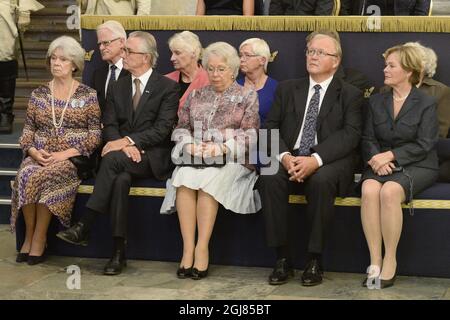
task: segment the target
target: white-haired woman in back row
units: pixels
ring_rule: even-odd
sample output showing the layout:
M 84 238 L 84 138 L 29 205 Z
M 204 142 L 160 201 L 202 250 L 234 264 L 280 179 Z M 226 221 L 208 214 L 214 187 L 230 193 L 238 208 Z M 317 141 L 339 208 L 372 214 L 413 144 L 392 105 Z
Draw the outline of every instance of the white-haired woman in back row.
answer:
M 201 88 L 209 84 L 208 74 L 201 65 L 200 62 L 202 51 L 202 46 L 198 36 L 190 31 L 183 31 L 172 36 L 168 41 L 169 47 L 172 53 L 171 58 L 175 71 L 165 75 L 169 78 L 179 83 L 180 87 L 180 101 L 179 108 L 182 108 L 189 94 L 195 89 Z
M 446 85 L 432 78 L 436 72 L 438 58 L 433 49 L 424 46 L 417 42 L 409 42 L 404 44 L 407 46 L 412 46 L 420 50 L 424 68 L 421 74 L 420 82 L 417 86 L 419 89 L 427 94 L 436 98 L 438 104 L 437 109 L 439 125 L 439 137 L 446 138 L 449 132 L 450 124 L 450 88 Z
M 78 176 L 76 166 L 68 159 L 75 156 L 90 156 L 99 145 L 101 141 L 100 114 L 96 91 L 74 79 L 74 75 L 83 69 L 85 52 L 76 40 L 66 35 L 54 40 L 49 47 L 46 60 L 53 78 L 50 82 L 37 88 L 32 92 L 27 109 L 27 115 L 20 142 L 24 157 L 15 179 L 12 194 L 12 203 L 11 226 L 14 230 L 18 214 L 22 211 L 26 229 L 24 241 L 16 260 L 18 262 L 27 262 L 30 266 L 44 261 L 48 226 L 53 216 L 57 217 L 61 224 L 69 226 L 76 194 L 81 180 Z
M 261 125 L 263 125 L 274 99 L 274 96 L 278 81 L 272 78 L 267 75 L 267 67 L 271 57 L 270 48 L 265 40 L 258 38 L 250 38 L 241 43 L 239 47 L 240 67 L 243 76 L 238 78 L 237 82 L 245 87 L 247 87 L 257 91 L 259 102 L 259 112 Z

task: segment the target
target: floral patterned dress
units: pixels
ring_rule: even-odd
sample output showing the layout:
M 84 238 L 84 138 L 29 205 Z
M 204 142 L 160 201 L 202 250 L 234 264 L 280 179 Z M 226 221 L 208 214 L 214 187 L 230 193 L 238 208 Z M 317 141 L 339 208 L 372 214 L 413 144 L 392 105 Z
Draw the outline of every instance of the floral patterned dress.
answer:
M 73 207 L 78 188 L 81 182 L 77 175 L 77 170 L 70 160 L 54 163 L 46 167 L 42 166 L 28 155 L 28 150 L 32 147 L 50 152 L 58 152 L 73 148 L 77 149 L 83 156 L 89 156 L 100 145 L 101 139 L 100 111 L 97 99 L 96 91 L 85 85 L 80 84 L 70 99 L 63 120 L 61 128 L 57 129 L 53 123 L 51 103 L 51 92 L 49 86 L 42 86 L 34 90 L 30 97 L 24 129 L 19 142 L 24 154 L 24 158 L 19 169 L 13 185 L 12 198 L 11 229 L 15 230 L 16 219 L 22 207 L 28 204 L 43 204 L 55 215 L 64 226 L 69 226 Z M 59 122 L 63 110 L 66 104 L 64 100 L 54 99 L 56 121 Z
M 254 167 L 248 162 L 249 149 L 249 140 L 256 142 L 255 135 L 253 140 L 248 138 L 259 129 L 259 112 L 258 96 L 256 91 L 242 87 L 235 82 L 221 94 L 215 92 L 212 86 L 207 86 L 192 92 L 189 96 L 184 106 L 179 111 L 179 121 L 174 135 L 177 143 L 172 153 L 172 159 L 176 162 L 177 155 L 181 154 L 184 144 L 195 143 L 200 132 L 202 136 L 202 141 L 210 141 L 214 140 L 208 133 L 219 133 L 222 138 L 220 142 L 225 144 L 230 151 L 233 158 L 237 158 L 240 160 L 228 162 L 223 167 L 207 167 L 199 168 L 187 166 L 177 166 L 173 173 L 172 178 L 167 181 L 166 188 L 166 195 L 161 208 L 160 213 L 171 213 L 176 211 L 176 189 L 181 186 L 206 192 L 227 209 L 237 213 L 245 214 L 257 212 L 261 207 L 258 191 L 253 190 L 257 177 Z

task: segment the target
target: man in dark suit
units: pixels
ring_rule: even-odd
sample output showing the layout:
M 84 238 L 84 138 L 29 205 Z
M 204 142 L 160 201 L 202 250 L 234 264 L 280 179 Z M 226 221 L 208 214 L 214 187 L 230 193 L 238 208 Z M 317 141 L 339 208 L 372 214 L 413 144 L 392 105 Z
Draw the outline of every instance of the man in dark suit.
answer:
M 334 0 L 271 0 L 269 10 L 269 15 L 332 15 L 334 8 Z
M 362 91 L 334 76 L 341 61 L 342 51 L 339 43 L 332 31 L 314 32 L 308 36 L 306 52 L 309 78 L 290 80 L 280 83 L 275 94 L 275 100 L 266 120 L 266 127 L 272 135 L 273 129 L 279 132 L 278 151 L 276 146 L 271 145 L 271 156 L 276 157 L 281 164 L 277 173 L 273 175 L 261 175 L 258 182 L 258 187 L 262 200 L 262 208 L 265 219 L 268 245 L 277 249 L 277 260 L 275 268 L 269 277 L 269 284 L 284 284 L 293 272 L 290 259 L 288 222 L 288 200 L 290 184 L 303 184 L 305 194 L 308 203 L 306 207 L 310 230 L 308 246 L 308 261 L 302 276 L 302 285 L 313 286 L 322 282 L 321 255 L 325 246 L 326 236 L 332 221 L 335 197 L 345 195 L 353 179 L 358 144 L 360 140 L 362 123 L 361 110 L 363 96 Z
M 375 12 L 368 10 L 370 6 L 377 6 L 380 10 L 379 14 L 382 16 L 408 16 L 412 15 L 417 16 L 425 16 L 429 15 L 430 11 L 431 0 L 342 0 L 341 3 L 340 15 L 373 15 Z
M 110 84 L 121 78 L 129 75 L 129 72 L 123 68 L 123 50 L 126 39 L 126 33 L 122 25 L 118 21 L 109 20 L 97 27 L 97 36 L 99 48 L 102 59 L 106 63 L 94 71 L 91 81 L 87 84 L 96 90 L 99 103 L 102 113 L 105 111 L 107 94 Z
M 109 212 L 112 218 L 112 231 L 114 239 L 113 256 L 104 268 L 104 274 L 115 275 L 120 273 L 125 265 L 125 247 L 127 230 L 128 200 L 131 183 L 134 178 L 152 177 L 163 180 L 168 178 L 173 168 L 170 156 L 172 144 L 170 139 L 172 130 L 176 123 L 179 100 L 179 88 L 178 84 L 152 70 L 158 56 L 154 36 L 145 32 L 137 31 L 130 34 L 125 46 L 124 66 L 131 74 L 118 80 L 109 89 L 104 119 L 104 140 L 107 142 L 102 151 L 102 159 L 95 183 L 94 191 L 87 203 L 88 210 L 78 223 L 67 230 L 57 234 L 58 237 L 72 244 L 87 245 L 88 232 L 97 215 Z

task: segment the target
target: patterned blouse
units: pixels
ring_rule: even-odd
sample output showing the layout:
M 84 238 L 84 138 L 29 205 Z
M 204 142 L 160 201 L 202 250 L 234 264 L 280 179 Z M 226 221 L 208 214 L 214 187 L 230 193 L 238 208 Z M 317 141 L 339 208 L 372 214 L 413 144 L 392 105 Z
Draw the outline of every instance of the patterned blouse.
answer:
M 230 150 L 232 155 L 247 154 L 249 147 L 249 142 L 256 145 L 257 133 L 260 125 L 258 96 L 256 91 L 241 86 L 235 82 L 222 93 L 216 92 L 211 85 L 193 91 L 189 96 L 183 108 L 179 110 L 179 121 L 176 129 L 183 129 L 182 131 L 177 130 L 175 138 L 179 145 L 196 142 L 204 141 L 212 141 L 225 144 Z

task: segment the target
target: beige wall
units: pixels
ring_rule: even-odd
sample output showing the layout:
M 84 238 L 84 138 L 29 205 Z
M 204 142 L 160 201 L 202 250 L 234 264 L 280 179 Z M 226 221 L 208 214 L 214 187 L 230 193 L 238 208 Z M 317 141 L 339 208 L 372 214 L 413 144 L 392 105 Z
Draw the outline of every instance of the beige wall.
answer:
M 150 14 L 155 15 L 194 15 L 195 13 L 196 4 L 197 0 L 148 0 L 151 1 L 151 9 Z

